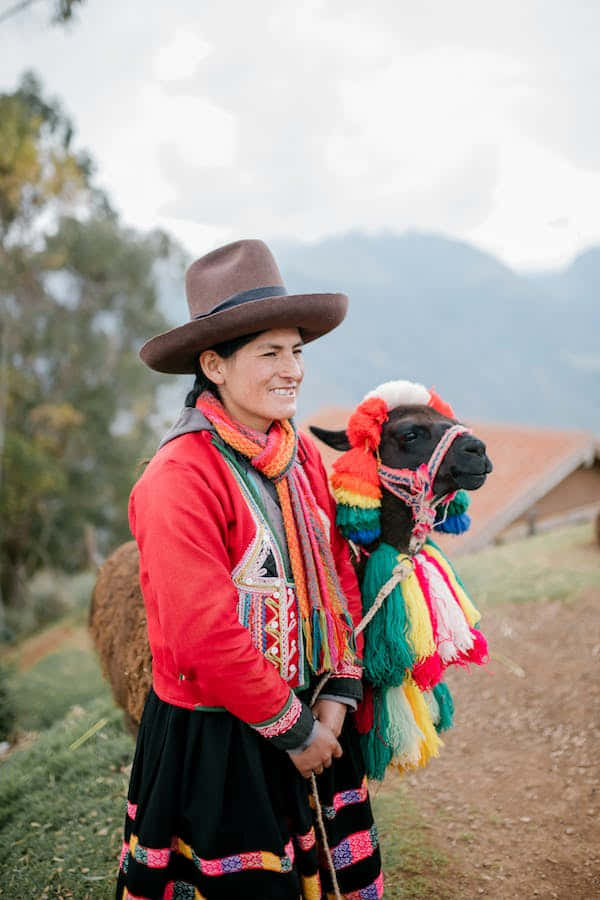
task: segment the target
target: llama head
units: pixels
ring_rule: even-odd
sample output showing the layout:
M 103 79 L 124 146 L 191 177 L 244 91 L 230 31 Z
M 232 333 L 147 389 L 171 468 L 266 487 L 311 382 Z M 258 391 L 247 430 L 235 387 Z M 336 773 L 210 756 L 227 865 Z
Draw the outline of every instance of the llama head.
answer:
M 407 519 L 399 509 L 397 496 L 392 497 L 382 482 L 383 475 L 389 473 L 407 477 L 413 491 L 421 486 L 428 502 L 440 504 L 436 527 L 458 533 L 468 527 L 468 518 L 464 514 L 469 501 L 462 489 L 475 490 L 482 486 L 492 468 L 483 443 L 466 429 L 459 427 L 452 408 L 434 392 L 417 383 L 405 381 L 386 382 L 369 393 L 350 416 L 346 429 L 337 432 L 311 426 L 311 431 L 328 445 L 344 452 L 334 465 L 332 485 L 338 504 L 338 523 L 345 536 L 367 546 L 380 536 L 382 515 L 396 525 L 399 518 Z M 441 461 L 431 458 L 451 439 Z

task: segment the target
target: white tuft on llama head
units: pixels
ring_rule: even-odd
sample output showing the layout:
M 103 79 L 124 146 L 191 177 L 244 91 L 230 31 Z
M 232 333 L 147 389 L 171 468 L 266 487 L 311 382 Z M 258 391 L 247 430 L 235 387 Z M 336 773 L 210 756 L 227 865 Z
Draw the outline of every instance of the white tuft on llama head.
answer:
M 385 401 L 388 411 L 399 406 L 412 405 L 428 405 L 431 399 L 430 391 L 421 384 L 405 380 L 396 380 L 383 383 L 365 395 L 364 400 L 370 399 L 376 397 Z

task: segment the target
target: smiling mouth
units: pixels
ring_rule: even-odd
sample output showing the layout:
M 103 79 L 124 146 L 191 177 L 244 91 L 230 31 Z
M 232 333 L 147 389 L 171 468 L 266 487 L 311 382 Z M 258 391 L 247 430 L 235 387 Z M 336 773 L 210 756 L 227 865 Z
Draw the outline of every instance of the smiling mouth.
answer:
M 273 393 L 277 396 L 279 396 L 291 398 L 295 398 L 297 391 L 295 387 L 290 388 L 279 388 L 271 389 L 270 393 Z

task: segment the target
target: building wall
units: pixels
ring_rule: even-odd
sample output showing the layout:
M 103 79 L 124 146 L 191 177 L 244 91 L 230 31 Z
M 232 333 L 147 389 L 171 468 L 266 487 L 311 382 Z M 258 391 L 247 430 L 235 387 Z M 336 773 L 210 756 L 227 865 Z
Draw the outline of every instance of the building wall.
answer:
M 581 521 L 593 518 L 600 509 L 600 465 L 597 461 L 591 468 L 579 468 L 557 485 L 498 535 L 496 539 L 501 541 L 515 539 L 538 530 L 545 530 L 567 522 Z
M 550 491 L 535 504 L 536 515 L 541 519 L 600 502 L 600 463 L 597 462 L 593 467 L 587 468 L 581 467 L 566 478 Z M 521 521 L 528 518 L 527 514 L 516 521 Z

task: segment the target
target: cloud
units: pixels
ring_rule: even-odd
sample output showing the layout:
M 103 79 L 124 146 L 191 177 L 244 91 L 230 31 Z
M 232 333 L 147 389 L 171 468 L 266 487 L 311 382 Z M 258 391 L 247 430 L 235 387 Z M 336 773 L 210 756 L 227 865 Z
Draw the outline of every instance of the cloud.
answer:
M 494 129 L 472 114 L 477 102 L 465 87 L 473 83 L 482 63 L 503 74 L 503 61 L 483 59 L 481 53 L 407 56 L 402 58 L 374 53 L 378 45 L 375 31 L 349 24 L 346 30 L 355 43 L 332 42 L 326 28 L 316 45 L 312 42 L 314 27 L 285 27 L 280 14 L 275 24 L 280 31 L 264 36 L 265 54 L 249 62 L 247 41 L 231 41 L 224 56 L 214 49 L 218 30 L 205 32 L 213 51 L 201 62 L 194 77 L 182 86 L 191 99 L 203 91 L 211 103 L 228 110 L 236 121 L 237 142 L 232 164 L 205 166 L 199 158 L 194 161 L 177 140 L 164 141 L 160 149 L 161 177 L 172 186 L 172 198 L 161 208 L 164 215 L 194 218 L 239 230 L 257 229 L 264 234 L 316 236 L 360 224 L 368 228 L 416 225 L 454 230 L 474 226 L 489 209 L 495 182 Z M 232 76 L 241 70 L 246 72 L 242 90 Z M 390 42 L 382 32 L 381 41 L 385 48 Z M 487 82 L 479 78 L 480 95 Z
M 169 6 L 133 0 L 127 3 L 87 4 L 71 30 L 47 29 L 35 16 L 12 20 L 0 63 L 0 84 L 12 88 L 19 68 L 34 65 L 74 116 L 81 138 L 99 161 L 100 177 L 129 222 L 139 226 L 168 225 L 199 254 L 215 242 L 242 235 L 311 238 L 353 228 L 431 228 L 478 241 L 513 262 L 550 260 L 600 236 L 600 225 L 592 222 L 587 197 L 596 197 L 600 134 L 594 114 L 599 65 L 595 39 L 600 27 L 600 5 L 575 0 L 568 5 L 558 0 L 506 0 L 500 5 L 461 0 L 446 4 L 431 0 L 377 0 L 368 6 L 358 0 L 311 0 L 301 5 L 272 0 L 198 6 L 195 0 L 174 0 Z M 547 225 L 560 217 L 569 219 L 568 228 Z

